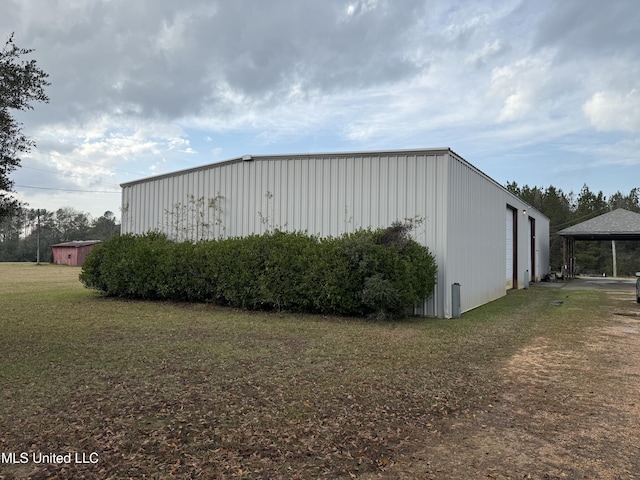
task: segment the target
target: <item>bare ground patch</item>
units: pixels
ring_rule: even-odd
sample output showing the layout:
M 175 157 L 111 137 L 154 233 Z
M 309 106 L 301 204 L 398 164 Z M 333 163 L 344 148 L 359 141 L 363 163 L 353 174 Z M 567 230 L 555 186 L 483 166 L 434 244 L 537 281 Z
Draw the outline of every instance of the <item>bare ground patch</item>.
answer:
M 632 294 L 609 293 L 615 306 L 610 310 L 606 324 L 574 333 L 574 338 L 537 338 L 510 358 L 502 368 L 503 390 L 478 411 L 443 422 L 435 436 L 425 441 L 432 446 L 418 452 L 388 478 L 460 479 L 465 478 L 524 479 L 640 479 L 640 322 L 639 311 Z

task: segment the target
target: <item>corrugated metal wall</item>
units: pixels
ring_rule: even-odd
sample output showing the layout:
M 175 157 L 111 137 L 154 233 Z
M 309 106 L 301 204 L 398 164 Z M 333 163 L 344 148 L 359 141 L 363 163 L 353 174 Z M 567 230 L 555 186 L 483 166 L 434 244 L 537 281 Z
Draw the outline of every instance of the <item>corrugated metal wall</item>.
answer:
M 531 235 L 529 225 L 529 218 L 536 218 L 536 230 L 535 247 L 540 265 L 533 280 L 538 280 L 547 272 L 549 255 L 548 244 L 548 219 L 502 187 L 460 157 L 452 153 L 452 160 L 449 164 L 450 172 L 448 196 L 450 214 L 448 220 L 448 253 L 446 260 L 445 286 L 460 282 L 462 313 L 505 295 L 507 288 L 524 288 L 525 271 L 530 270 Z M 504 274 L 507 270 L 507 212 L 510 208 L 514 210 L 516 245 L 516 270 L 514 275 L 517 280 L 517 285 L 507 285 Z M 445 292 L 445 305 L 450 306 L 451 288 Z M 450 316 L 450 307 L 445 307 L 444 317 Z
M 461 283 L 461 311 L 463 312 L 497 298 L 505 293 L 505 284 L 504 280 L 506 252 L 505 225 L 505 203 L 502 189 L 496 186 L 490 179 L 480 174 L 472 166 L 458 158 L 452 157 L 449 167 L 451 172 L 448 192 L 449 210 L 456 213 L 449 216 L 447 225 L 449 249 L 447 261 L 445 284 Z M 447 309 L 444 316 L 449 316 L 451 312 Z M 447 299 L 451 295 L 448 290 Z
M 142 233 L 159 228 L 177 238 L 197 239 L 196 231 L 204 238 L 243 236 L 276 228 L 292 230 L 302 230 L 321 235 L 336 235 L 364 227 L 385 226 L 396 220 L 420 216 L 428 223 L 434 220 L 437 208 L 444 203 L 436 201 L 437 193 L 444 193 L 446 155 L 442 154 L 404 154 L 393 156 L 355 155 L 324 157 L 264 157 L 251 161 L 237 161 L 123 185 L 123 232 Z M 423 225 L 419 235 L 425 237 L 428 225 Z M 204 205 L 197 204 L 200 199 L 204 199 Z
M 409 218 L 423 220 L 413 233 L 416 240 L 430 248 L 439 264 L 437 290 L 418 312 L 423 314 L 449 317 L 451 313 L 451 284 L 458 281 L 462 286 L 462 312 L 504 295 L 505 247 L 505 224 L 504 211 L 508 192 L 449 150 L 431 150 L 308 155 L 296 156 L 259 156 L 247 161 L 240 159 L 131 183 L 123 185 L 122 232 L 141 234 L 153 229 L 163 231 L 177 240 L 244 236 L 277 228 L 292 231 L 305 231 L 323 236 L 335 236 L 361 228 L 389 226 L 393 221 Z
M 535 221 L 534 260 L 536 264 L 535 271 L 535 277 L 532 277 L 532 281 L 541 281 L 546 274 L 550 272 L 549 241 L 549 219 L 540 213 L 532 209 L 529 214 Z

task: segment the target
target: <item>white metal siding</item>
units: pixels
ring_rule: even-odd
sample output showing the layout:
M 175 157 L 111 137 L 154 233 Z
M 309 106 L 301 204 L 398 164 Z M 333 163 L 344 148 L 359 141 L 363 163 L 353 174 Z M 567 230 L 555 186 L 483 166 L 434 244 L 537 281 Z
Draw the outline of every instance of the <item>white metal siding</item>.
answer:
M 451 284 L 460 283 L 461 301 L 461 311 L 464 312 L 504 295 L 505 249 L 505 201 L 502 189 L 487 177 L 482 175 L 472 166 L 453 154 L 449 164 L 450 176 L 448 183 L 448 216 L 444 223 L 447 227 L 447 250 L 445 275 L 443 281 L 446 288 L 445 297 L 446 302 L 445 317 L 449 317 L 451 313 Z
M 549 221 L 544 217 L 540 217 L 540 215 L 536 213 L 535 232 L 536 271 L 536 276 L 535 281 L 539 281 L 548 273 L 550 268 L 549 261 Z
M 506 273 L 512 284 L 514 275 L 518 280 L 514 288 L 523 288 L 524 271 L 530 268 L 527 263 L 527 252 L 531 250 L 531 237 L 527 235 L 528 215 L 536 214 L 536 249 L 539 253 L 539 262 L 548 263 L 548 220 L 541 214 L 500 186 L 467 162 L 452 153 L 449 165 L 450 173 L 448 184 L 448 216 L 446 223 L 448 229 L 446 256 L 440 263 L 445 265 L 443 284 L 446 288 L 443 297 L 446 306 L 444 316 L 450 316 L 451 300 L 451 285 L 458 282 L 461 286 L 461 311 L 464 312 L 505 295 L 505 274 L 510 265 L 511 273 Z M 517 250 L 513 252 L 513 237 L 508 239 L 507 230 L 513 235 L 513 212 L 507 206 L 512 206 L 515 211 Z M 516 257 L 517 271 L 513 274 L 513 259 L 507 259 L 507 245 Z M 527 221 L 519 221 L 521 216 Z
M 152 230 L 161 230 L 178 239 L 221 238 L 250 235 L 277 228 L 290 231 L 302 231 L 323 236 L 335 236 L 361 228 L 387 226 L 397 220 L 416 218 L 423 220 L 414 232 L 415 239 L 430 248 L 438 263 L 437 285 L 433 296 L 418 309 L 419 314 L 451 317 L 451 283 L 461 283 L 462 312 L 504 295 L 505 249 L 505 205 L 522 203 L 493 181 L 449 150 L 425 150 L 412 152 L 376 152 L 288 156 L 266 156 L 247 161 L 236 160 L 123 185 L 122 232 L 140 234 Z M 548 234 L 548 222 L 538 220 L 537 240 Z M 199 220 L 194 200 L 204 198 L 203 220 Z M 540 248 L 540 261 L 548 263 L 548 246 Z

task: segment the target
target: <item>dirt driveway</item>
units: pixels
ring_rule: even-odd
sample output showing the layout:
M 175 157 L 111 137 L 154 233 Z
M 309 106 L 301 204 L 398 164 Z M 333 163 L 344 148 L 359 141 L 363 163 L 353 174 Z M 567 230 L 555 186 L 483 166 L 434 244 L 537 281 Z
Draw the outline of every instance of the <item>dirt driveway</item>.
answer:
M 555 285 L 568 290 L 585 289 L 591 289 L 611 291 L 630 292 L 634 292 L 636 280 L 635 278 L 624 278 L 602 277 L 580 277 L 565 283 L 553 283 L 545 284 L 553 286 Z
M 610 320 L 607 325 L 584 332 L 579 341 L 570 344 L 554 338 L 538 338 L 506 363 L 502 372 L 506 387 L 500 395 L 488 401 L 485 409 L 463 418 L 452 419 L 441 426 L 436 439 L 428 440 L 432 447 L 407 459 L 406 468 L 394 472 L 393 478 L 452 479 L 486 478 L 493 479 L 640 479 L 640 307 L 635 302 L 633 287 L 607 291 L 615 305 L 609 312 Z

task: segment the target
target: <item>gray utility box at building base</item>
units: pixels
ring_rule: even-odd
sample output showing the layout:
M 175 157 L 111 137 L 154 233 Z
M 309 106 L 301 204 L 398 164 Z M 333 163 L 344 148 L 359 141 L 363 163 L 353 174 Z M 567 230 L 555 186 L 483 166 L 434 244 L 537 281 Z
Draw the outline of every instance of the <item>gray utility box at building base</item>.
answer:
M 452 290 L 451 294 L 452 300 L 452 318 L 460 318 L 461 314 L 461 298 L 460 291 L 461 285 L 458 283 L 454 283 L 452 286 Z

